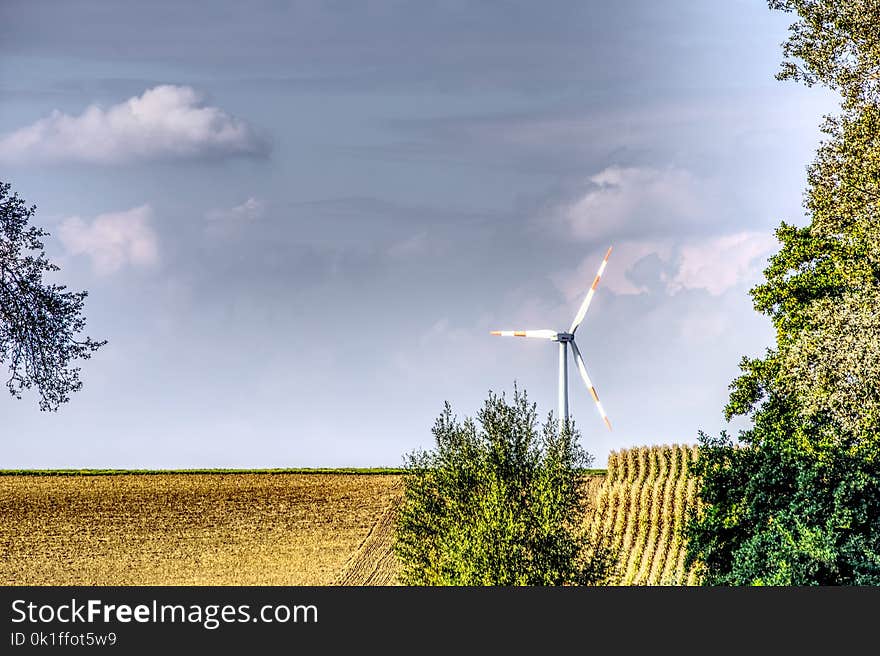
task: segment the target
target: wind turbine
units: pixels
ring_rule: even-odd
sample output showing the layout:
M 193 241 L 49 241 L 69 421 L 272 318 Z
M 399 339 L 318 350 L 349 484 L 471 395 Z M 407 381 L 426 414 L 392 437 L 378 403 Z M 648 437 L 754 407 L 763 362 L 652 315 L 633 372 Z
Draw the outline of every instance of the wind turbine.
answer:
M 573 356 L 579 372 L 596 405 L 599 413 L 610 431 L 611 425 L 585 367 L 583 359 L 575 341 L 575 333 L 585 316 L 604 270 L 612 250 L 610 246 L 599 267 L 597 274 L 568 331 L 563 333 L 548 329 L 536 330 L 512 331 L 491 331 L 491 335 L 507 337 L 521 337 L 545 339 L 559 342 L 559 360 L 558 401 L 560 433 L 569 421 L 568 402 L 567 350 L 570 343 L 573 352 Z

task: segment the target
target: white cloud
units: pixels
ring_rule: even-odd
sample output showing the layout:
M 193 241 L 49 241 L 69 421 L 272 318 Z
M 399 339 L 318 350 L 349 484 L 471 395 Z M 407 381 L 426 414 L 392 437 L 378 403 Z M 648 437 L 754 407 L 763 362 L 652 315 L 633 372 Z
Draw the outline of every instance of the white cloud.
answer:
M 67 218 L 62 221 L 59 231 L 59 236 L 66 251 L 72 255 L 86 255 L 91 258 L 93 267 L 96 273 L 103 275 L 111 274 L 128 265 L 139 267 L 147 267 L 155 265 L 159 260 L 158 241 L 151 224 L 152 218 L 152 210 L 148 204 L 125 211 L 98 215 L 90 223 L 77 216 Z
M 253 197 L 250 197 L 241 204 L 231 208 L 211 210 L 205 214 L 207 220 L 219 222 L 245 222 L 254 221 L 263 216 L 265 209 L 265 204 L 260 200 Z
M 703 289 L 714 295 L 718 295 L 743 281 L 754 280 L 765 266 L 767 257 L 774 249 L 777 243 L 771 232 L 741 232 L 739 233 L 704 239 L 683 245 L 678 250 L 677 272 L 668 282 L 668 288 L 671 293 L 684 289 Z
M 161 85 L 106 109 L 93 104 L 76 117 L 54 110 L 49 116 L 0 138 L 0 161 L 15 162 L 35 161 L 42 162 L 74 161 L 107 164 L 141 160 L 260 154 L 265 151 L 265 146 L 246 123 L 227 114 L 218 108 L 204 105 L 201 96 L 189 86 Z
M 668 262 L 672 252 L 671 241 L 626 241 L 613 245 L 613 250 L 600 283 L 599 290 L 606 290 L 618 295 L 633 295 L 649 292 L 648 288 L 642 283 L 633 280 L 629 275 L 637 264 L 651 255 L 656 255 L 660 261 Z M 569 303 L 581 303 L 594 279 L 605 252 L 597 249 L 584 258 L 578 266 L 574 269 L 552 277 L 554 283 L 564 295 Z
M 646 285 L 642 282 L 634 281 L 630 275 L 636 265 L 649 256 L 655 255 L 659 260 L 664 262 L 669 260 L 672 250 L 670 240 L 656 242 L 642 241 L 627 241 L 614 246 L 607 266 L 600 283 L 602 287 L 618 295 L 628 295 L 644 293 L 649 291 Z M 592 281 L 601 258 L 604 254 L 597 251 L 593 259 L 585 259 L 578 269 L 580 283 L 583 295 Z
M 204 214 L 207 222 L 206 229 L 209 235 L 220 238 L 229 238 L 239 234 L 250 224 L 260 219 L 265 214 L 265 203 L 254 197 L 250 197 L 239 205 L 229 208 L 212 209 Z
M 721 219 L 724 214 L 717 189 L 709 182 L 699 180 L 688 171 L 673 167 L 663 169 L 611 166 L 589 178 L 590 188 L 574 201 L 560 206 L 557 216 L 567 236 L 597 244 L 595 248 L 575 269 L 554 277 L 554 282 L 570 302 L 584 295 L 609 244 L 614 247 L 600 287 L 619 295 L 634 295 L 658 291 L 670 294 L 699 289 L 718 295 L 738 284 L 756 279 L 776 241 L 769 232 L 746 231 L 724 234 Z M 713 223 L 715 234 L 704 235 Z
M 636 295 L 650 292 L 648 282 L 659 291 L 671 295 L 687 290 L 703 290 L 712 295 L 719 295 L 738 284 L 756 282 L 766 264 L 766 260 L 777 244 L 772 232 L 745 232 L 701 238 L 691 238 L 675 244 L 671 239 L 652 241 L 626 241 L 615 245 L 600 284 L 599 291 L 606 290 L 618 295 Z M 553 281 L 570 303 L 583 297 L 593 280 L 605 251 L 598 249 L 591 252 L 576 268 L 553 277 Z M 656 264 L 648 279 L 634 279 L 634 272 L 638 265 L 653 255 Z
M 560 215 L 561 221 L 571 235 L 578 239 L 593 240 L 635 231 L 642 235 L 662 233 L 668 227 L 695 223 L 706 216 L 706 193 L 692 174 L 682 169 L 674 168 L 661 169 L 612 166 L 589 178 L 590 188 L 577 199 L 561 208 Z

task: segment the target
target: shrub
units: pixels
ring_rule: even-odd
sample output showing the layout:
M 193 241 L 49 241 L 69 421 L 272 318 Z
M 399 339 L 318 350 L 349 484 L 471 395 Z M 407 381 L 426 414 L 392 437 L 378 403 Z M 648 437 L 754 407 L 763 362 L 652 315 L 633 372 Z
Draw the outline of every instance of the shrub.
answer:
M 580 490 L 584 470 L 593 460 L 578 444 L 579 435 L 571 422 L 561 432 L 551 412 L 541 431 L 536 424 L 536 406 L 514 387 L 513 403 L 491 392 L 476 419 L 457 420 L 448 402 L 432 428 L 437 447 L 430 451 L 415 451 L 405 456 L 404 497 L 397 519 L 394 550 L 401 563 L 401 580 L 406 585 L 573 585 L 600 584 L 607 580 L 613 560 L 610 553 L 592 543 L 584 517 L 586 501 Z

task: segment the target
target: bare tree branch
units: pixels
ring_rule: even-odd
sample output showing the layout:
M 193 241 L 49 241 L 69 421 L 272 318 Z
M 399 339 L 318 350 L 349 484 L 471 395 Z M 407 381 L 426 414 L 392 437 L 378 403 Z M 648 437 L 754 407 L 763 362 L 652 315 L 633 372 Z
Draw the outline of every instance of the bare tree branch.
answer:
M 35 206 L 28 207 L 16 193 L 11 193 L 11 184 L 0 181 L 0 363 L 8 367 L 10 375 L 5 384 L 12 395 L 20 399 L 25 390 L 35 388 L 40 397 L 39 406 L 42 411 L 55 411 L 82 387 L 79 367 L 73 366 L 76 361 L 90 358 L 91 354 L 108 342 L 77 338 L 86 326 L 82 313 L 87 291 L 75 292 L 67 291 L 66 286 L 44 283 L 43 274 L 59 270 L 44 255 L 42 238 L 49 236 L 47 232 L 28 223 L 37 210 Z

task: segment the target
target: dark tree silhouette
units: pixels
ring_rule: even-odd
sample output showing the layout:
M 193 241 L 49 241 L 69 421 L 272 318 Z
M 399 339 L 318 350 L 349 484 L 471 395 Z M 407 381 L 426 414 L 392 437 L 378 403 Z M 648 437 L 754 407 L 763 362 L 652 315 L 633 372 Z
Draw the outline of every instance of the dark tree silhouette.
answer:
M 42 411 L 55 411 L 70 398 L 70 394 L 82 387 L 75 361 L 87 359 L 106 342 L 78 338 L 86 323 L 82 311 L 87 291 L 71 292 L 63 285 L 48 284 L 42 279 L 45 273 L 60 270 L 45 257 L 42 239 L 50 233 L 28 224 L 36 211 L 36 206 L 28 207 L 7 182 L 0 181 L 0 364 L 7 366 L 10 374 L 5 384 L 14 397 L 21 399 L 23 391 L 35 387 L 40 396 L 39 406 Z

